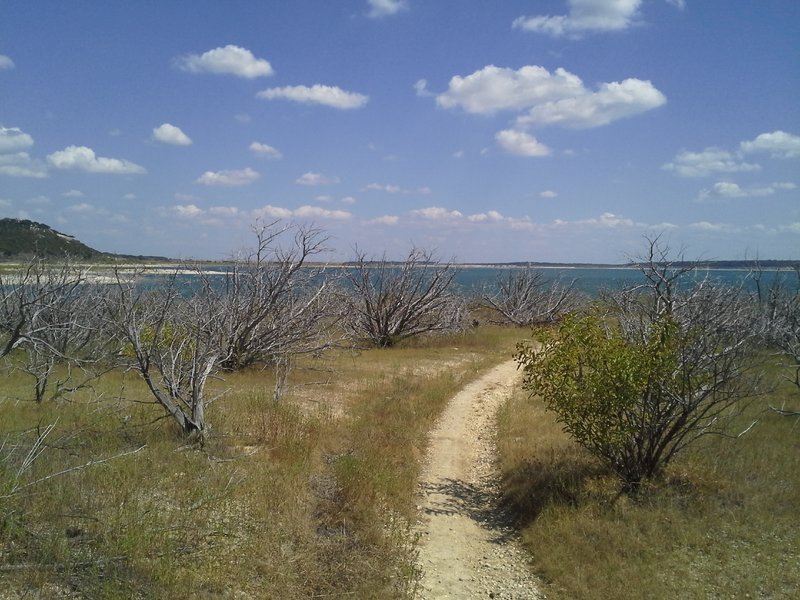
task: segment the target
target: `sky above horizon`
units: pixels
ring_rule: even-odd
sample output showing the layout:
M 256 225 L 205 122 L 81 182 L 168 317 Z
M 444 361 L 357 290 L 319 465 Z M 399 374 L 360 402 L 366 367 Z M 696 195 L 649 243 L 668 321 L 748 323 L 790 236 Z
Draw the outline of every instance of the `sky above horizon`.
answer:
M 622 262 L 646 249 L 643 236 L 662 235 L 672 247 L 706 259 L 800 259 L 800 3 L 795 0 L 364 0 L 81 2 L 1 0 L 0 5 L 0 216 L 41 221 L 104 252 L 220 260 L 253 243 L 252 226 L 274 222 L 312 224 L 328 233 L 331 259 L 348 260 L 356 247 L 369 255 L 402 258 L 413 245 L 461 262 L 539 261 L 558 262 Z

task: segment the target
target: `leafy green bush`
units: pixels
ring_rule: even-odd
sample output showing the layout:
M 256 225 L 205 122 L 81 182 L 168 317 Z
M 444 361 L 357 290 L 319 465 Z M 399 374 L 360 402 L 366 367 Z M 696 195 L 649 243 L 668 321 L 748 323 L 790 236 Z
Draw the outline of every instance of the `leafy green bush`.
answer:
M 715 328 L 692 317 L 701 315 L 705 321 L 711 313 L 721 317 L 727 311 L 709 301 L 717 294 L 694 294 L 678 313 L 664 311 L 639 328 L 635 336 L 618 325 L 621 319 L 602 315 L 597 308 L 585 315 L 569 315 L 557 329 L 542 333 L 539 344 L 519 344 L 517 359 L 525 371 L 524 388 L 542 398 L 548 409 L 554 412 L 566 432 L 620 476 L 630 488 L 635 488 L 645 479 L 657 477 L 676 454 L 702 435 L 724 433 L 726 421 L 737 413 L 741 400 L 755 393 L 757 379 L 751 378 L 748 345 L 740 342 L 747 337 L 731 319 L 717 319 Z M 703 305 L 683 310 L 696 301 Z

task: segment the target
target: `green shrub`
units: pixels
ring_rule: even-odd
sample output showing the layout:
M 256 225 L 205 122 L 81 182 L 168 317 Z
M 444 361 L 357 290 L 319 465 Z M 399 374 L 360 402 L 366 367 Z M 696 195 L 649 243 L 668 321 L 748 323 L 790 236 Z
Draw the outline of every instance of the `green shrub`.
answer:
M 748 356 L 746 345 L 734 343 L 735 329 L 698 329 L 690 319 L 665 311 L 638 330 L 636 336 L 627 335 L 615 320 L 602 316 L 597 309 L 589 314 L 568 316 L 556 330 L 543 333 L 538 344 L 519 344 L 517 359 L 525 371 L 524 388 L 542 398 L 548 410 L 553 411 L 566 432 L 621 477 L 632 490 L 644 480 L 657 477 L 676 454 L 703 435 L 724 432 L 726 419 L 736 414 L 740 400 L 754 391 L 744 362 Z

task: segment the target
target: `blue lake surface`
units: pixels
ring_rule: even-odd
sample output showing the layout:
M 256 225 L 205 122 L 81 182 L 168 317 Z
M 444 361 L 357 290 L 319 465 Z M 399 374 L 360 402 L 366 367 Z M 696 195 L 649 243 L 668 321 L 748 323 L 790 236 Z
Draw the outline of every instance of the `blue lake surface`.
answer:
M 545 268 L 539 269 L 547 281 L 559 281 L 564 284 L 574 283 L 575 289 L 591 297 L 596 296 L 600 291 L 618 289 L 645 283 L 646 279 L 640 270 L 633 268 L 564 267 L 566 268 Z M 477 290 L 484 286 L 493 286 L 499 278 L 507 277 L 511 268 L 481 267 L 466 267 L 459 270 L 455 279 L 458 286 L 467 293 Z M 698 269 L 684 275 L 687 284 L 708 278 L 715 282 L 735 287 L 743 286 L 750 291 L 756 291 L 755 281 L 748 270 Z M 779 277 L 791 286 L 797 286 L 797 279 L 792 272 L 773 270 L 762 272 L 762 287 L 766 288 Z
M 637 268 L 615 267 L 547 267 L 534 269 L 541 272 L 546 281 L 557 281 L 566 285 L 573 283 L 575 289 L 593 298 L 602 290 L 613 290 L 641 284 L 647 280 Z M 470 295 L 483 289 L 496 287 L 498 279 L 506 277 L 515 270 L 521 270 L 523 267 L 462 266 L 457 268 L 454 281 L 461 294 Z M 684 275 L 684 281 L 687 285 L 708 278 L 717 283 L 735 287 L 741 287 L 752 292 L 756 292 L 756 283 L 750 271 L 742 269 L 697 269 Z M 794 273 L 786 270 L 764 270 L 761 275 L 762 289 L 767 289 L 778 277 L 792 290 L 796 290 L 799 283 Z M 145 285 L 157 285 L 162 276 L 170 273 L 171 269 L 166 268 L 161 271 L 161 275 L 151 274 L 144 278 Z M 208 264 L 207 268 L 212 277 L 225 275 L 225 266 Z M 198 276 L 190 274 L 183 274 L 178 277 L 189 289 Z M 340 272 L 339 268 L 331 268 L 326 272 L 334 276 Z

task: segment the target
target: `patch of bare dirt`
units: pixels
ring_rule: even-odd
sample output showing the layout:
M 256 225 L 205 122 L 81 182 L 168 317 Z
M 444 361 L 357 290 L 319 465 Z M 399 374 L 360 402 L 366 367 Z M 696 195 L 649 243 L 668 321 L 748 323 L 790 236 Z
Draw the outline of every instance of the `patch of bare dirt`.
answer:
M 467 386 L 453 398 L 431 435 L 426 464 L 420 483 L 420 543 L 418 564 L 423 574 L 417 598 L 426 600 L 487 598 L 527 600 L 544 598 L 535 577 L 530 572 L 526 555 L 518 546 L 515 532 L 499 505 L 500 495 L 498 474 L 496 470 L 495 419 L 496 411 L 509 396 L 519 377 L 514 360 L 498 366 Z

